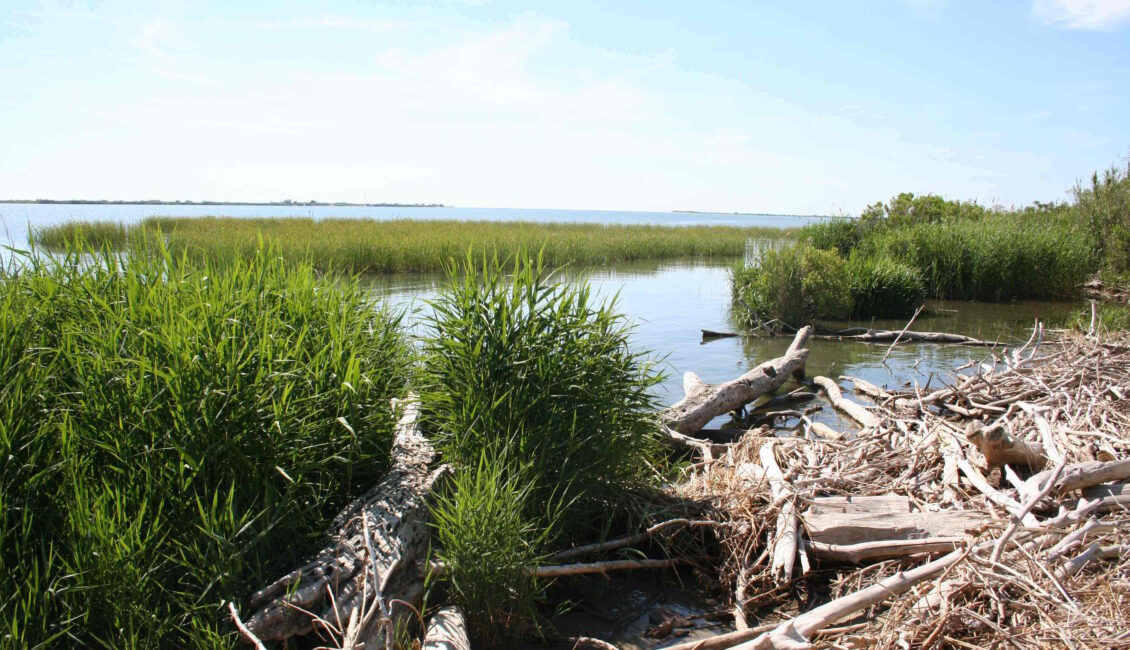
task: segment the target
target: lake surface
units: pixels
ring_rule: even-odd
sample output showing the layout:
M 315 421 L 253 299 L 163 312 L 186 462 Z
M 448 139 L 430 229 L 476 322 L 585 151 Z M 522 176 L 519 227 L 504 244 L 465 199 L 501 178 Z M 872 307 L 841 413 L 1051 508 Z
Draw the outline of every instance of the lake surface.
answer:
M 589 282 L 597 295 L 607 299 L 616 298 L 619 309 L 635 327 L 631 340 L 637 350 L 654 352 L 669 374 L 658 388 L 659 401 L 666 406 L 682 398 L 682 373 L 693 370 L 711 384 L 735 378 L 757 364 L 783 354 L 791 341 L 790 336 L 726 338 L 703 343 L 700 330 L 740 331 L 740 324 L 735 322 L 730 302 L 728 266 L 685 262 L 629 265 L 572 272 L 571 277 Z M 815 339 L 809 344 L 808 376 L 823 375 L 836 379 L 841 375 L 853 375 L 892 389 L 915 385 L 936 387 L 948 381 L 954 368 L 970 361 L 987 359 L 987 348 L 920 344 L 900 344 L 882 364 L 888 345 Z M 1075 303 L 1027 302 L 997 304 L 931 301 L 913 328 L 925 331 L 947 331 L 1008 344 L 1023 343 L 1028 337 L 1035 319 L 1058 323 L 1079 306 Z M 373 290 L 418 318 L 427 301 L 435 297 L 442 280 L 438 275 L 395 275 L 371 277 Z M 843 431 L 850 431 L 856 428 L 826 407 L 815 418 Z M 901 330 L 906 321 L 876 321 L 843 324 Z M 850 383 L 841 382 L 850 400 Z
M 570 278 L 590 283 L 599 297 L 617 299 L 618 308 L 633 324 L 632 346 L 662 360 L 668 378 L 658 388 L 658 400 L 665 405 L 681 399 L 683 372 L 694 371 L 711 384 L 735 378 L 753 366 L 783 353 L 792 337 L 741 337 L 702 342 L 701 330 L 740 331 L 731 309 L 727 265 L 684 262 L 619 265 L 613 267 L 569 270 Z M 151 205 L 0 204 L 1 242 L 18 248 L 27 245 L 26 233 L 31 229 L 76 220 L 134 223 L 152 215 L 195 216 L 217 215 L 240 217 L 298 216 L 319 219 L 342 217 L 381 220 L 404 219 L 526 221 L 666 225 L 728 225 L 798 227 L 824 217 L 729 214 L 463 208 Z M 940 385 L 958 365 L 988 357 L 984 348 L 909 344 L 899 345 L 882 364 L 887 345 L 813 340 L 809 347 L 808 375 L 854 375 L 888 388 Z M 1009 344 L 1026 339 L 1036 317 L 1055 324 L 1079 306 L 1072 303 L 1026 302 L 998 304 L 932 302 L 915 323 L 914 329 L 953 332 Z M 367 278 L 374 291 L 413 313 L 408 322 L 414 323 L 426 300 L 434 298 L 441 279 L 438 275 L 402 274 Z M 841 431 L 854 428 L 827 407 L 815 416 Z M 860 324 L 884 329 L 902 329 L 904 321 L 876 321 Z

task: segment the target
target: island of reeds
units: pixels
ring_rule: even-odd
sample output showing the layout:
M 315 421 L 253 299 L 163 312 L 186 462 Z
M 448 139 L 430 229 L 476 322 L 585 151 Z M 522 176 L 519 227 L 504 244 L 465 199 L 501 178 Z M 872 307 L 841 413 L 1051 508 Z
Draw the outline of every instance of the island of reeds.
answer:
M 514 256 L 519 250 L 540 251 L 548 265 L 596 265 L 640 260 L 707 259 L 733 259 L 743 255 L 751 239 L 787 237 L 790 231 L 774 228 L 722 226 L 660 226 L 525 222 L 339 219 L 190 217 L 186 218 L 154 217 L 129 227 L 116 223 L 77 222 L 45 228 L 32 233 L 38 246 L 59 250 L 77 235 L 90 243 L 124 249 L 140 238 L 163 237 L 171 251 L 214 260 L 235 259 L 254 253 L 264 241 L 287 259 L 303 259 L 319 269 L 361 273 L 438 272 L 450 261 L 463 258 L 469 247 L 486 255 Z

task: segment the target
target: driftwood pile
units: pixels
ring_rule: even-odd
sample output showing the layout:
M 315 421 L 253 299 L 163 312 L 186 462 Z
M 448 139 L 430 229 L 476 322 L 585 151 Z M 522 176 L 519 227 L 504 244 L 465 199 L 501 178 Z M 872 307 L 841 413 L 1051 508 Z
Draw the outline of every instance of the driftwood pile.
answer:
M 935 391 L 889 392 L 856 379 L 860 402 L 845 399 L 832 379 L 815 379 L 834 403 L 862 426 L 858 432 L 829 432 L 802 418 L 801 435 L 781 437 L 767 427 L 751 430 L 731 445 L 713 444 L 680 493 L 713 502 L 727 554 L 722 578 L 733 589 L 736 632 L 673 648 L 734 648 L 1107 647 L 1130 644 L 1130 358 L 1130 341 L 1104 343 L 1076 335 L 1040 345 L 1041 329 L 1023 347 L 969 366 L 950 387 Z

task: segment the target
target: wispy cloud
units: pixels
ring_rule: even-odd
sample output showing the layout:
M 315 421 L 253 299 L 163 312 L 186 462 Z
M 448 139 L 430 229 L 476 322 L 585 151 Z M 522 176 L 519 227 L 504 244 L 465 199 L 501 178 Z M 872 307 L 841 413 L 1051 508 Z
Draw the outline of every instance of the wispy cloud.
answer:
M 1082 30 L 1104 30 L 1116 28 L 1130 22 L 1130 0 L 1034 0 L 1032 7 L 1032 15 L 1038 20 L 1048 25 L 1063 29 Z
M 314 28 L 347 30 L 373 32 L 384 32 L 399 26 L 397 22 L 345 16 L 317 16 L 278 21 L 267 21 L 258 23 L 258 27 L 262 29 L 309 29 Z

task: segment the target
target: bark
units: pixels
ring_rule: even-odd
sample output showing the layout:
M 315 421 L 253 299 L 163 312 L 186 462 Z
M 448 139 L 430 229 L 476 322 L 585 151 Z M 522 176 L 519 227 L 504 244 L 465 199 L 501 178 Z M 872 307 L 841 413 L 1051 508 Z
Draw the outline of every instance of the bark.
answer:
M 465 620 L 459 608 L 454 606 L 447 606 L 436 612 L 428 623 L 422 650 L 471 650 L 471 645 L 468 637 Z
M 817 376 L 813 381 L 825 391 L 834 408 L 846 414 L 863 427 L 870 427 L 877 426 L 879 422 L 878 416 L 862 406 L 844 398 L 837 384 L 827 377 Z
M 776 523 L 776 532 L 772 554 L 772 572 L 778 583 L 784 583 L 791 580 L 798 546 L 798 520 L 795 502 L 795 491 L 789 484 L 775 458 L 775 441 L 771 440 L 763 444 L 760 450 L 760 459 L 765 476 L 769 482 L 775 502 L 781 503 Z
M 933 537 L 929 538 L 905 540 L 888 540 L 846 545 L 826 544 L 808 541 L 807 552 L 818 559 L 856 564 L 871 561 L 884 560 L 921 554 L 953 551 L 964 541 L 965 537 Z
M 887 512 L 873 513 L 840 513 L 830 512 L 807 514 L 803 517 L 808 538 L 813 544 L 836 545 L 854 545 L 874 542 L 919 540 L 933 537 L 960 538 L 969 532 L 980 528 L 988 522 L 983 514 L 969 511 L 945 511 L 904 513 Z
M 1130 459 L 1105 462 L 1095 461 L 1067 465 L 1051 490 L 1052 494 L 1062 493 L 1115 481 L 1130 479 Z M 1046 470 L 1032 476 L 1025 481 L 1021 496 L 1025 499 L 1040 492 L 1054 470 Z
M 734 411 L 761 396 L 779 389 L 791 377 L 802 377 L 809 352 L 804 346 L 811 334 L 811 327 L 803 327 L 797 334 L 789 348 L 783 356 L 761 364 L 739 377 L 721 384 L 713 385 L 707 384 L 693 372 L 687 372 L 684 376 L 685 398 L 660 413 L 668 427 L 681 434 L 695 434 L 715 417 Z
M 410 616 L 423 591 L 422 579 L 413 568 L 425 556 L 428 539 L 426 498 L 438 473 L 428 472 L 436 453 L 417 427 L 418 403 L 409 400 L 395 431 L 392 448 L 393 466 L 383 480 L 338 515 L 331 544 L 317 554 L 314 560 L 251 596 L 252 615 L 245 626 L 262 640 L 281 640 L 310 632 L 318 625 L 344 626 L 338 632 L 347 641 L 366 648 L 384 647 L 388 633 Z
M 767 650 L 773 648 L 790 648 L 809 647 L 810 641 L 816 632 L 856 613 L 878 604 L 889 598 L 904 592 L 920 582 L 934 577 L 963 558 L 966 551 L 958 550 L 943 557 L 909 571 L 897 573 L 870 586 L 813 609 L 781 624 L 773 630 L 743 644 L 733 646 L 734 650 Z

